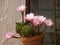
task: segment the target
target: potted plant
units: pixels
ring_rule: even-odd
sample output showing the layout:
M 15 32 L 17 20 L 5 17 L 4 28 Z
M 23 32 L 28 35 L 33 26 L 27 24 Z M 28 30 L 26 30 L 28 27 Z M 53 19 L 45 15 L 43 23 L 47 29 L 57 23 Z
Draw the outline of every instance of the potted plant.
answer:
M 53 24 L 52 20 L 50 19 L 48 19 L 44 16 L 38 15 L 40 16 L 38 16 L 33 13 L 31 13 L 24 15 L 24 12 L 26 9 L 25 5 L 22 5 L 17 8 L 17 9 L 20 13 L 21 11 L 22 17 L 22 22 L 16 22 L 16 32 L 21 36 L 20 40 L 22 41 L 24 45 L 42 45 L 43 44 L 43 40 L 45 35 L 45 33 L 44 33 L 47 28 L 52 26 Z M 7 33 L 6 36 L 7 37 L 9 38 L 13 37 L 17 38 L 15 36 L 10 33 Z M 41 25 L 42 27 L 44 23 L 45 24 L 45 28 L 44 31 L 41 31 Z

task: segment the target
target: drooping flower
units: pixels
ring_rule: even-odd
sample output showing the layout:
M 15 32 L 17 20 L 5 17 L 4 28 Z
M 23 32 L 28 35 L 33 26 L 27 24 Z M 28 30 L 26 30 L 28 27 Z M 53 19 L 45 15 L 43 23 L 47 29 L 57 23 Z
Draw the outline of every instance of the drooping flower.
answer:
M 51 19 L 46 19 L 44 22 L 46 25 L 48 27 L 53 25 L 53 23 Z
M 8 32 L 6 34 L 6 38 L 12 38 L 14 35 L 12 33 Z
M 30 13 L 25 16 L 25 20 L 31 21 L 34 17 L 34 14 L 32 13 Z
M 18 7 L 17 10 L 21 12 L 24 12 L 26 10 L 26 6 L 24 5 L 22 5 Z

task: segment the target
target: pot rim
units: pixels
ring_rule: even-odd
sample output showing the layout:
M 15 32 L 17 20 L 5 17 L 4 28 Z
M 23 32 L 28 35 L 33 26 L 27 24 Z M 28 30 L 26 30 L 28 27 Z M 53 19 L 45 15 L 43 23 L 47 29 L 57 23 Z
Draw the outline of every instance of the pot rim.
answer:
M 41 34 L 39 35 L 38 35 L 30 37 L 21 37 L 20 40 L 23 41 L 32 41 L 39 40 L 43 40 L 45 35 L 46 34 Z

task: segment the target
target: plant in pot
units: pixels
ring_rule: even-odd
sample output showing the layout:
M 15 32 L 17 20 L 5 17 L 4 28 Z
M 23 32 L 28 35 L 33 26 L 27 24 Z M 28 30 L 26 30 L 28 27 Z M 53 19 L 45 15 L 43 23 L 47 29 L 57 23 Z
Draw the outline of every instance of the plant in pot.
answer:
M 24 15 L 24 12 L 26 9 L 25 5 L 22 5 L 17 8 L 17 9 L 20 13 L 21 11 L 22 17 L 22 22 L 16 22 L 16 32 L 21 36 L 20 39 L 23 43 L 25 45 L 42 45 L 43 44 L 43 40 L 45 35 L 45 33 L 44 33 L 47 28 L 52 26 L 53 24 L 52 20 L 51 19 L 47 19 L 45 16 L 37 15 L 33 14 L 35 13 L 31 13 Z M 7 32 L 6 37 L 11 38 L 12 37 L 17 38 L 15 36 L 9 33 L 8 34 Z M 45 27 L 44 31 L 41 31 L 41 25 L 42 27 L 44 23 Z

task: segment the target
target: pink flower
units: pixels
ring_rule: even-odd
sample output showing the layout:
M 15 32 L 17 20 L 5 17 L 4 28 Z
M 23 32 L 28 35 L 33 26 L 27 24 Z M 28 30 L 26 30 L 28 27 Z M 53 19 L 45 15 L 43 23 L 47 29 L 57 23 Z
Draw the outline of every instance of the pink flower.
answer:
M 40 24 L 39 20 L 35 19 L 33 19 L 33 25 L 36 26 Z
M 6 38 L 12 38 L 14 35 L 12 33 L 8 32 L 6 34 Z
M 24 12 L 26 9 L 25 5 L 22 5 L 18 7 L 17 10 L 21 12 Z
M 28 14 L 27 14 L 25 18 L 25 20 L 29 20 L 30 21 L 34 18 L 34 14 L 32 13 Z
M 53 25 L 53 23 L 51 19 L 48 19 L 43 22 L 46 24 L 47 28 L 48 27 Z
M 41 16 L 34 16 L 33 21 L 34 26 L 35 25 L 42 24 L 46 18 L 47 17 Z

